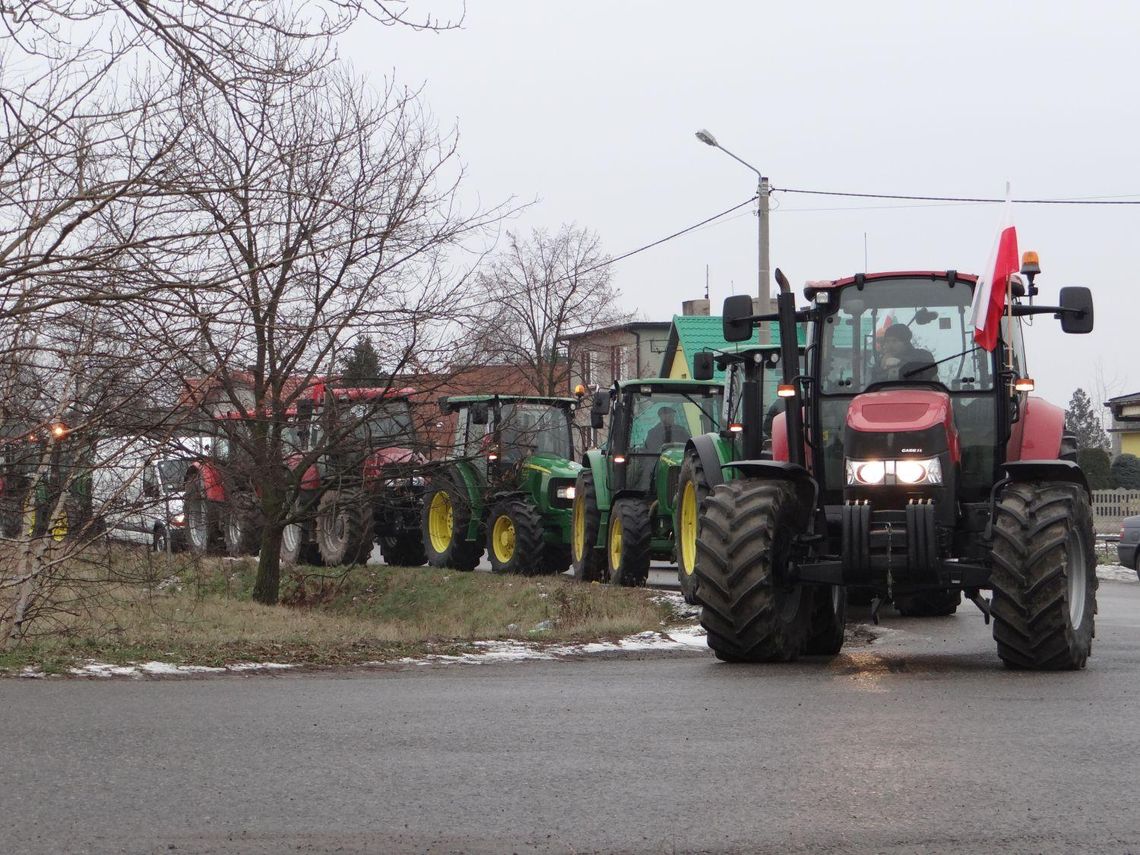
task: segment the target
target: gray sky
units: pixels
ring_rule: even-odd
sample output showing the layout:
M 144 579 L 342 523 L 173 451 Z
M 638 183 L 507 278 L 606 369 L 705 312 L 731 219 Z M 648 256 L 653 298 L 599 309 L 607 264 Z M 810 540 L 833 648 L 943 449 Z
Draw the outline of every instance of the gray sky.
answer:
M 1000 196 L 1010 180 L 1015 198 L 1140 197 L 1136 142 L 1140 137 L 1140 3 L 1098 2 L 660 2 L 641 0 L 469 0 L 464 29 L 436 35 L 365 25 L 351 32 L 342 49 L 361 72 L 424 87 L 424 99 L 442 126 L 458 125 L 468 201 L 539 200 L 508 225 L 512 230 L 574 222 L 598 231 L 608 252 L 616 256 L 733 206 L 755 191 L 755 176 L 721 152 L 698 143 L 693 132 L 708 127 L 724 146 L 763 170 L 775 187 L 956 196 Z M 1097 304 L 1097 330 L 1090 336 L 1064 336 L 1052 317 L 1039 318 L 1028 334 L 1029 366 L 1041 394 L 1063 406 L 1078 385 L 1096 395 L 1098 363 L 1112 394 L 1140 390 L 1140 321 L 1128 253 L 1140 243 L 1140 207 L 1017 206 L 1013 212 L 1022 250 L 1036 249 L 1042 258 L 1041 301 L 1053 302 L 1061 285 L 1090 285 Z M 806 280 L 841 277 L 864 269 L 864 234 L 870 270 L 943 269 L 978 272 L 996 234 L 999 206 L 865 201 L 775 193 L 771 258 L 798 287 Z M 651 319 L 668 319 L 685 299 L 702 296 L 708 264 L 714 313 L 728 293 L 756 292 L 756 216 L 748 209 L 613 267 L 625 306 Z M 411 5 L 447 15 L 459 4 L 440 0 Z

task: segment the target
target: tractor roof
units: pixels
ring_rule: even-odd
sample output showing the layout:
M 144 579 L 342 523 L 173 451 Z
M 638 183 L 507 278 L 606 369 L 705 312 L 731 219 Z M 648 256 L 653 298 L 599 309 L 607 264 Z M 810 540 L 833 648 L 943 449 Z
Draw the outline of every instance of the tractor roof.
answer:
M 708 388 L 719 390 L 723 388 L 723 382 L 716 380 L 710 380 L 706 381 L 689 379 L 675 378 L 649 377 L 651 378 L 629 379 L 617 381 L 618 388 L 623 389 L 634 386 L 649 386 L 661 391 L 685 389 L 699 389 Z
M 440 401 L 441 405 L 446 407 L 453 411 L 468 403 L 491 402 L 497 399 L 500 403 L 530 403 L 567 408 L 579 405 L 579 399 L 572 397 L 557 397 L 479 394 L 473 395 L 449 396 L 444 398 Z
M 313 400 L 321 400 L 326 393 L 338 400 L 349 400 L 347 401 L 389 399 L 394 400 L 407 399 L 415 394 L 415 389 L 408 387 L 402 388 L 390 387 L 338 387 L 319 383 L 313 386 Z
M 804 296 L 811 301 L 817 293 L 839 288 L 853 284 L 861 276 L 865 282 L 902 279 L 920 279 L 924 278 L 934 280 L 942 279 L 948 281 L 952 278 L 972 285 L 978 280 L 976 275 L 949 270 L 942 271 L 897 271 L 857 274 L 835 280 L 809 281 L 804 285 Z

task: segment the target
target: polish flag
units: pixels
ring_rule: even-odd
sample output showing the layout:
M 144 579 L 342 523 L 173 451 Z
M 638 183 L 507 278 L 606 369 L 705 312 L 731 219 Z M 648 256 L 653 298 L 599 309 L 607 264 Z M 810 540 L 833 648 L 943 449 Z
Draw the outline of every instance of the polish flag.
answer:
M 1016 230 L 1012 223 L 1012 208 L 1007 185 L 1007 195 L 998 236 L 975 287 L 972 305 L 972 314 L 975 342 L 986 351 L 994 351 L 999 338 L 1001 316 L 1004 311 L 1009 277 L 1019 271 L 1019 259 Z

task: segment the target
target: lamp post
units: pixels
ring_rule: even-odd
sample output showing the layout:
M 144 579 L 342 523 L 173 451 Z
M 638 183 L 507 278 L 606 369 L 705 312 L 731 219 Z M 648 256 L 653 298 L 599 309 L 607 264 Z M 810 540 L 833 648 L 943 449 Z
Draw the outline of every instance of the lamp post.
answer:
M 758 175 L 758 187 L 757 191 L 759 203 L 758 230 L 759 255 L 758 262 L 758 295 L 765 307 L 771 307 L 771 284 L 769 250 L 769 217 L 770 187 L 769 180 L 755 167 L 719 144 L 715 137 L 706 128 L 696 132 L 696 137 L 705 144 L 719 149 Z

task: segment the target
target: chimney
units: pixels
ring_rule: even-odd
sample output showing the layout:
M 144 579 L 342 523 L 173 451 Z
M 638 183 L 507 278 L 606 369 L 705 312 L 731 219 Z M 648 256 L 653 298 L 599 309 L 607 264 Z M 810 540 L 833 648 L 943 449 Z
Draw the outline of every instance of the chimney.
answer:
M 695 299 L 682 302 L 682 312 L 683 316 L 710 316 L 710 301 L 707 299 Z

